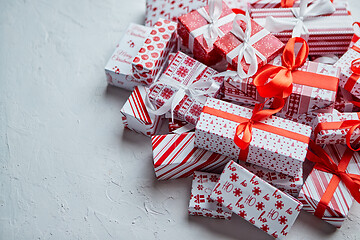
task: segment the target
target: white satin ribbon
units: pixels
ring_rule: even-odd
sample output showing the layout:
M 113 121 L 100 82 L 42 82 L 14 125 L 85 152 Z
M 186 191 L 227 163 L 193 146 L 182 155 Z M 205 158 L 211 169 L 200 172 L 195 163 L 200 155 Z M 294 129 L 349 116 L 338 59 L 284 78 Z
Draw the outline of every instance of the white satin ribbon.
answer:
M 331 14 L 335 12 L 335 8 L 333 4 L 332 4 L 330 0 L 318 0 L 314 1 L 308 6 L 308 0 L 301 0 L 299 8 L 292 8 L 291 10 L 295 18 L 276 18 L 272 16 L 269 16 L 266 18 L 265 27 L 267 29 L 271 32 L 280 32 L 288 30 L 292 30 L 292 37 L 303 37 L 307 42 L 309 35 L 309 30 L 307 26 L 311 24 L 312 18 L 317 17 L 322 15 Z
M 209 24 L 205 25 L 190 32 L 188 46 L 192 53 L 193 52 L 194 42 L 195 38 L 203 34 L 205 40 L 208 47 L 211 47 L 218 37 L 221 37 L 225 35 L 220 29 L 219 27 L 226 24 L 230 22 L 234 19 L 235 15 L 234 13 L 229 14 L 221 18 L 220 17 L 222 13 L 222 0 L 209 0 L 209 14 L 204 7 L 197 10 L 197 11 Z
M 335 55 L 325 55 L 327 56 L 322 56 L 317 58 L 314 60 L 312 61 L 315 62 L 322 63 L 332 65 L 334 65 L 339 59 L 340 58 Z

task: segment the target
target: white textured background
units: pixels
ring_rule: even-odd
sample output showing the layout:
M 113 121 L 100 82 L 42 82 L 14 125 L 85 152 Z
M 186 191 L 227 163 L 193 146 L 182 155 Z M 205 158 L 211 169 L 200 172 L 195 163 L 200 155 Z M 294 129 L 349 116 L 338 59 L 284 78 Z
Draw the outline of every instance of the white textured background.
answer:
M 153 175 L 150 138 L 123 129 L 119 112 L 130 92 L 107 86 L 103 68 L 129 22 L 143 23 L 145 7 L 145 0 L 105 0 L 101 1 L 71 0 L 0 0 L 0 236 L 1 240 L 32 239 L 189 239 L 268 239 L 267 235 L 235 215 L 231 221 L 214 220 L 201 217 L 188 217 L 187 210 L 191 184 L 191 179 L 158 182 Z M 302 213 L 289 234 L 288 239 L 360 239 L 360 206 L 355 203 L 342 228 L 338 230 L 306 213 Z M 353 15 L 360 17 L 360 0 L 351 0 Z

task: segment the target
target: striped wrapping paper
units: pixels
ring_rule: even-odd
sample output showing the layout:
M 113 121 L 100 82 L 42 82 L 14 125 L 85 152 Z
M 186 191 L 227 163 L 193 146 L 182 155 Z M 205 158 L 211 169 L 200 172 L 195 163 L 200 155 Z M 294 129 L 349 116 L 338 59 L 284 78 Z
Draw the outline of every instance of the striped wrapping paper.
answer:
M 354 32 L 354 30 L 352 26 L 353 22 L 352 16 L 347 11 L 346 7 L 338 7 L 334 13 L 325 17 L 316 17 L 309 21 L 305 21 L 305 24 L 309 30 L 310 33 L 308 42 L 310 50 L 309 54 L 313 55 L 342 54 L 346 52 L 352 39 Z M 261 9 L 251 9 L 251 17 L 258 23 L 263 26 L 265 26 L 266 18 L 268 16 L 272 16 L 276 18 L 291 19 L 295 18 L 290 8 L 265 8 Z M 286 43 L 291 37 L 293 31 L 285 31 L 278 33 L 273 33 L 273 35 L 279 38 L 282 42 Z
M 249 9 L 258 8 L 281 8 L 281 0 L 249 0 L 248 3 L 248 7 Z M 348 7 L 348 1 L 346 0 L 332 0 L 333 3 L 335 7 Z M 300 0 L 295 0 L 294 3 L 295 4 L 291 7 L 299 7 L 300 3 Z M 309 0 L 310 3 L 316 0 Z
M 320 200 L 329 184 L 330 181 L 333 175 L 329 173 L 320 171 L 314 168 L 306 180 L 304 185 L 299 194 L 298 198 L 303 204 L 303 209 L 310 213 L 314 213 L 318 205 Z M 341 180 L 328 206 L 322 219 L 327 222 L 339 228 L 340 228 L 347 215 L 354 200 L 347 188 Z M 327 145 L 324 149 L 334 161 L 337 165 L 347 148 L 345 145 Z M 347 172 L 354 174 L 360 174 L 360 158 L 359 153 L 355 152 L 347 168 Z
M 217 172 L 221 172 L 225 164 L 230 161 L 230 158 L 203 149 L 195 148 L 194 143 L 195 133 L 184 133 L 182 134 L 173 134 L 153 136 L 152 138 L 153 158 L 155 173 L 158 180 L 164 180 L 188 177 L 193 174 L 194 171 Z
M 131 130 L 141 133 L 147 136 L 155 135 L 161 125 L 162 121 L 162 116 L 157 116 L 148 112 L 145 105 L 145 98 L 147 93 L 144 86 L 137 86 L 132 93 L 124 105 L 121 110 L 122 118 L 124 126 Z

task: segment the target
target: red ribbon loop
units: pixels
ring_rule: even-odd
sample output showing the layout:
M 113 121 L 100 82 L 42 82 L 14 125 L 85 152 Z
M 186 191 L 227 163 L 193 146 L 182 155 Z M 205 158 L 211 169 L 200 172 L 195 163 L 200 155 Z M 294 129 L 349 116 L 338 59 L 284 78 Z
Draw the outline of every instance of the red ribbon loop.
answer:
M 360 75 L 360 58 L 356 59 L 351 62 L 351 66 L 350 68 L 353 73 Z
M 281 0 L 281 7 L 284 8 L 288 8 L 293 7 L 295 0 Z

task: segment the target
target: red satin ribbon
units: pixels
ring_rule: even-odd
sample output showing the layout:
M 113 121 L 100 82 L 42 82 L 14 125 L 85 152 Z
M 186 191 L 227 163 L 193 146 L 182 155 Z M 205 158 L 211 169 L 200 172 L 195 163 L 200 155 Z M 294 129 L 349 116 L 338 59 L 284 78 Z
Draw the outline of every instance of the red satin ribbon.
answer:
M 327 172 L 333 174 L 333 175 L 326 190 L 321 198 L 317 207 L 315 211 L 314 215 L 320 218 L 322 218 L 341 180 L 345 185 L 349 191 L 356 201 L 360 203 L 360 175 L 350 174 L 345 172 L 354 152 L 347 148 L 338 165 L 337 165 L 325 151 L 325 150 L 320 147 L 310 140 L 309 145 L 312 151 L 308 150 L 307 159 L 315 163 L 316 163 L 315 168 L 321 171 Z
M 284 8 L 288 8 L 293 7 L 293 5 L 295 1 L 296 0 L 281 0 L 281 7 Z
M 350 92 L 352 92 L 351 91 L 360 77 L 360 58 L 356 59 L 351 62 L 351 66 L 350 68 L 353 73 L 352 73 L 344 86 L 344 89 Z M 360 48 L 354 46 L 351 48 L 360 53 Z

